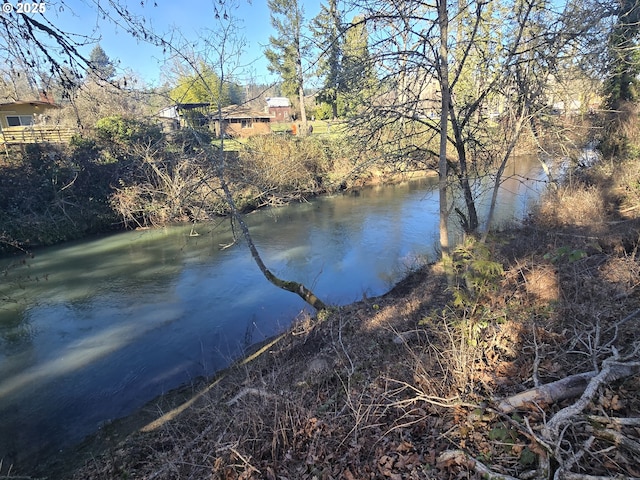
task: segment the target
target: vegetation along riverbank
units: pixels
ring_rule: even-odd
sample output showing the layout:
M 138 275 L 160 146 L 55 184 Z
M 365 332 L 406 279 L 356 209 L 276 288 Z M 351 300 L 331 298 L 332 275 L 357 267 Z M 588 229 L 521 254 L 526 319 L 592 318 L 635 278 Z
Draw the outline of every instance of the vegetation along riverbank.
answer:
M 0 231 L 2 235 L 1 249 L 6 253 L 48 245 L 93 234 L 132 228 L 160 226 L 171 222 L 204 221 L 229 213 L 229 206 L 221 192 L 215 164 L 206 151 L 193 141 L 189 134 L 165 136 L 158 126 L 144 121 L 115 116 L 102 119 L 93 130 L 82 136 L 74 136 L 69 145 L 33 144 L 7 147 L 7 155 L 0 155 Z M 226 163 L 225 172 L 229 179 L 236 205 L 243 212 L 266 206 L 276 206 L 371 183 L 389 182 L 423 173 L 408 165 L 400 167 L 359 160 L 349 139 L 340 133 L 326 135 L 317 127 L 315 135 L 302 138 L 285 134 L 254 137 L 221 153 Z

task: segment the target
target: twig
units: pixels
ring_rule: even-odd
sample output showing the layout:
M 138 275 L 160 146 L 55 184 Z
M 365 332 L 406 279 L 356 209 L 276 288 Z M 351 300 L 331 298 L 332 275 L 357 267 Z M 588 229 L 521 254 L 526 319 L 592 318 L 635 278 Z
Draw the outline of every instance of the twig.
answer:
M 230 446 L 230 451 L 234 453 L 250 470 L 259 474 L 259 476 L 263 474 L 256 468 L 241 454 L 234 448 Z
M 584 443 L 582 448 L 568 459 L 561 464 L 560 468 L 557 469 L 554 475 L 554 479 L 559 478 L 564 478 L 564 472 L 570 470 L 584 455 L 588 451 L 595 440 L 595 436 L 590 436 Z M 559 459 L 559 455 L 557 455 L 558 460 Z M 560 442 L 558 442 L 559 447 Z
M 640 458 L 640 443 L 627 437 L 618 431 L 610 429 L 599 429 L 591 428 L 589 429 L 595 437 L 612 442 L 617 445 L 621 446 L 625 448 L 636 455 L 636 458 Z
M 532 376 L 535 388 L 540 386 L 540 381 L 538 373 L 541 359 L 540 356 L 539 347 L 537 339 L 537 326 L 534 321 L 533 330 L 533 335 L 534 347 L 535 355 L 532 368 Z
M 640 208 L 640 204 L 636 204 L 636 205 L 624 209 L 619 211 L 619 213 L 627 213 L 634 210 L 638 208 Z
M 636 310 L 629 314 L 628 316 L 617 322 L 608 329 L 605 332 L 605 334 L 610 332 L 612 330 L 616 330 L 621 326 L 639 314 L 640 314 L 640 309 L 636 309 Z
M 410 404 L 421 401 L 437 406 L 448 408 L 465 407 L 474 408 L 480 408 L 480 405 L 471 403 L 465 402 L 458 396 L 447 398 L 429 395 L 426 394 L 416 387 L 406 382 L 391 378 L 387 378 L 386 380 L 400 385 L 398 391 L 402 391 L 406 389 L 413 391 L 416 395 L 410 398 L 398 401 L 393 404 L 397 406 Z
M 349 354 L 346 349 L 342 340 L 342 328 L 343 324 L 342 320 L 342 316 L 340 316 L 339 321 L 338 340 L 343 352 L 348 360 L 350 365 L 350 369 L 348 373 L 349 378 L 350 377 L 354 374 L 355 370 L 355 366 Z

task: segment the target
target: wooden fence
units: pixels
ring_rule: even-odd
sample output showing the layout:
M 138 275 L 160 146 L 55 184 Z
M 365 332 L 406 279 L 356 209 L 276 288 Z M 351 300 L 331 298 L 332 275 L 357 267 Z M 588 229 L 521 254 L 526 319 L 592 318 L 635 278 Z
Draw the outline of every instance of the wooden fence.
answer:
M 77 129 L 68 127 L 46 126 L 32 126 L 24 127 L 10 127 L 1 129 L 0 134 L 0 144 L 25 144 L 49 142 L 50 143 L 60 143 L 64 144 L 69 143 L 73 135 L 79 132 Z

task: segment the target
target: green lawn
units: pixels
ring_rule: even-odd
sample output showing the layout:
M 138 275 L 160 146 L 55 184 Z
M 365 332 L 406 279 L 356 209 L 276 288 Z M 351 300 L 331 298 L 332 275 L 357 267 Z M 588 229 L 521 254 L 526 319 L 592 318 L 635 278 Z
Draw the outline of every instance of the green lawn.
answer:
M 320 135 L 327 136 L 327 135 L 338 136 L 344 132 L 344 127 L 342 123 L 336 122 L 329 122 L 321 120 L 307 121 L 307 124 L 313 127 L 312 136 Z M 243 138 L 235 138 L 233 139 L 225 139 L 224 144 L 224 151 L 238 151 L 247 140 Z M 281 122 L 279 123 L 271 123 L 271 132 L 277 134 L 282 134 L 291 133 L 293 122 Z M 218 139 L 212 140 L 212 145 L 219 147 L 222 142 Z

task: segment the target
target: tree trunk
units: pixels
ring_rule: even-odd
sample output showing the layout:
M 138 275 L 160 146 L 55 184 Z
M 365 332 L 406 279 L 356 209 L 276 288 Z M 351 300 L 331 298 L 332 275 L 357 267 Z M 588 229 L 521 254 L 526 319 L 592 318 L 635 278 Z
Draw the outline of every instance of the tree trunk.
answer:
M 304 90 L 302 82 L 299 87 L 299 101 L 300 105 L 301 125 L 299 135 L 303 136 L 307 135 L 308 131 L 308 125 L 305 106 L 305 97 Z
M 221 146 L 217 153 L 218 156 L 217 161 L 218 162 L 217 175 L 227 203 L 231 211 L 232 217 L 240 226 L 244 238 L 248 246 L 254 260 L 261 272 L 270 283 L 280 288 L 296 294 L 301 297 L 304 301 L 318 311 L 326 309 L 327 305 L 318 298 L 314 293 L 301 283 L 283 280 L 273 274 L 264 263 L 253 241 L 250 231 L 236 205 L 224 175 L 225 165 L 224 148 L 224 137 L 221 141 Z M 218 107 L 218 117 L 220 124 L 222 121 L 222 114 L 220 104 Z M 198 139 L 200 145 L 210 151 L 212 147 L 205 145 Z
M 237 209 L 231 193 L 221 172 L 219 178 L 226 200 L 231 210 L 233 219 L 237 221 L 240 226 L 244 238 L 247 243 L 253 259 L 266 279 L 274 285 L 280 288 L 296 294 L 301 297 L 304 301 L 318 311 L 327 309 L 326 304 L 319 299 L 314 293 L 301 283 L 283 280 L 273 274 L 264 263 L 252 239 L 249 229 L 241 215 Z
M 440 245 L 443 262 L 447 263 L 450 257 L 448 223 L 448 205 L 447 194 L 448 184 L 447 139 L 448 116 L 450 97 L 448 55 L 448 16 L 446 0 L 439 0 L 438 5 L 438 20 L 440 28 L 440 53 L 439 70 L 441 93 L 440 140 L 438 172 L 439 174 L 439 225 Z
M 498 193 L 504 171 L 519 138 L 525 123 L 525 112 L 523 110 L 517 119 L 513 135 L 509 140 L 501 162 L 497 171 L 493 186 L 490 206 L 486 221 L 482 238 L 484 243 L 490 231 L 494 216 Z
M 299 43 L 298 43 L 296 63 L 296 67 L 298 74 L 298 91 L 300 108 L 301 124 L 299 135 L 306 136 L 308 132 L 308 128 L 305 104 L 304 81 L 304 73 L 302 69 L 302 56 Z
M 449 104 L 449 109 L 458 159 L 459 170 L 458 177 L 461 188 L 463 192 L 467 214 L 463 216 L 462 222 L 465 233 L 473 233 L 478 229 L 479 223 L 473 193 L 470 185 L 468 167 L 465 146 L 456 117 L 454 109 Z

